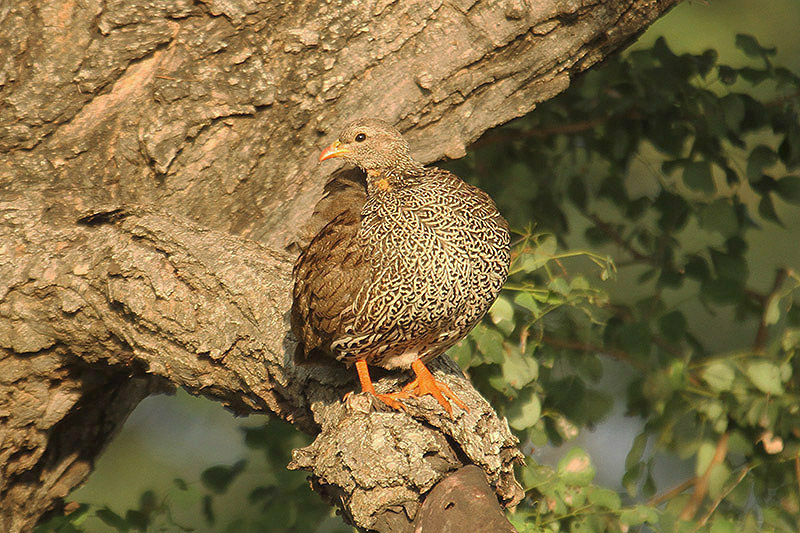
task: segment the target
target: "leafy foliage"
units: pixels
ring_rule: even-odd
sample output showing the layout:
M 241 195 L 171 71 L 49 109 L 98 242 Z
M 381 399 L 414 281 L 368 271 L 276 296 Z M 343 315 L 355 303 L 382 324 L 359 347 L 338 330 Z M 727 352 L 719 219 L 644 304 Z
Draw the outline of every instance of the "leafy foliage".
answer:
M 455 351 L 458 360 L 528 445 L 561 444 L 602 420 L 614 402 L 611 393 L 627 392 L 627 413 L 642 418 L 642 429 L 627 456 L 623 495 L 591 484 L 595 472 L 586 453 L 574 447 L 554 469 L 530 461 L 520 474 L 529 497 L 512 517 L 522 531 L 619 531 L 644 525 L 662 531 L 797 531 L 800 527 L 800 409 L 798 405 L 800 317 L 796 300 L 800 279 L 790 264 L 774 264 L 771 287 L 760 291 L 747 254 L 758 228 L 783 226 L 779 212 L 791 212 L 800 192 L 800 137 L 798 75 L 771 63 L 776 50 L 740 34 L 735 43 L 750 61 L 744 68 L 720 64 L 713 49 L 698 55 L 675 55 L 661 39 L 651 48 L 615 58 L 530 115 L 487 134 L 467 158 L 449 166 L 489 190 L 517 226 L 537 219 L 539 234 L 523 233 L 508 289 L 486 320 Z M 694 464 L 694 476 L 661 495 L 653 474 L 654 457 L 666 451 Z M 610 357 L 632 368 L 633 381 L 614 390 L 595 390 Z M 573 238 L 578 225 L 591 252 L 560 253 L 555 242 Z M 719 332 L 704 323 L 727 317 L 736 347 L 720 349 Z M 589 257 L 596 265 L 563 267 L 567 257 Z M 620 279 L 614 285 L 601 282 L 616 271 Z
M 673 53 L 665 42 L 615 58 L 577 80 L 569 90 L 527 116 L 486 134 L 467 158 L 448 166 L 489 191 L 518 231 L 508 286 L 483 321 L 450 353 L 514 429 L 526 448 L 567 444 L 568 450 L 558 464 L 547 467 L 530 456 L 518 475 L 528 496 L 509 517 L 521 531 L 626 531 L 635 530 L 733 532 L 800 530 L 800 392 L 798 276 L 789 264 L 773 263 L 768 284 L 748 253 L 763 228 L 780 229 L 783 216 L 796 216 L 800 197 L 800 123 L 798 116 L 800 77 L 773 62 L 775 50 L 744 34 L 735 39 L 746 64 L 740 67 L 720 64 L 713 49 L 697 55 Z M 273 530 L 312 531 L 331 511 L 306 489 L 303 475 L 282 469 L 300 437 L 275 422 L 264 427 L 244 430 L 249 446 L 263 451 L 269 466 L 237 519 L 221 525 L 215 515 L 215 501 L 236 484 L 245 464 L 210 467 L 196 484 L 179 481 L 160 496 L 147 492 L 138 506 L 122 514 L 82 504 L 70 514 L 52 519 L 38 531 L 80 531 L 89 516 L 119 531 L 192 530 L 171 520 L 169 491 L 192 492 L 202 506 L 205 521 L 221 531 Z M 630 445 L 619 489 L 595 485 L 596 459 L 571 443 L 583 430 L 598 425 L 624 394 L 628 414 L 641 419 L 641 431 Z M 657 453 L 669 453 L 693 465 L 693 474 L 677 487 L 660 487 L 653 470 Z M 616 382 L 612 390 L 600 383 L 611 359 L 630 369 L 628 382 Z
M 258 532 L 295 533 L 316 531 L 322 522 L 325 526 L 324 532 L 343 533 L 353 530 L 333 515 L 332 509 L 308 489 L 307 474 L 286 469 L 291 449 L 308 445 L 308 439 L 286 423 L 272 420 L 262 426 L 242 428 L 246 445 L 257 455 L 261 454 L 267 466 L 249 466 L 244 459 L 230 465 L 214 465 L 203 471 L 198 481 L 189 481 L 179 478 L 174 479 L 171 487 L 145 491 L 141 496 L 138 506 L 119 513 L 105 506 L 82 504 L 64 515 L 54 517 L 38 526 L 36 532 L 78 533 L 86 531 L 151 532 L 206 531 L 238 533 Z M 189 518 L 175 518 L 185 508 L 196 508 L 199 512 Z M 257 472 L 258 483 L 241 479 L 248 469 Z

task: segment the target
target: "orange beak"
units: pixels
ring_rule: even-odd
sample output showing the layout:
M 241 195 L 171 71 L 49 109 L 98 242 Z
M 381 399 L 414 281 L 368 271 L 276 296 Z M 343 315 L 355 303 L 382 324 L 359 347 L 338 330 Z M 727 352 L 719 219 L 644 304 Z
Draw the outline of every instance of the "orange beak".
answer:
M 319 157 L 319 161 L 321 162 L 325 160 L 337 157 L 341 157 L 350 151 L 345 148 L 341 148 L 341 143 L 337 140 L 329 146 L 322 151 Z

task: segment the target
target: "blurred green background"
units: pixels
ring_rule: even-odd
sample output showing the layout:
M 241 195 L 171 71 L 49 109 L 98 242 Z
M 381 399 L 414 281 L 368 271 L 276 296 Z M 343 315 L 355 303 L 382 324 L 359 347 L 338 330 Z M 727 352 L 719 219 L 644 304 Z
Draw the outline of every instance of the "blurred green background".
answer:
M 268 461 L 263 450 L 246 447 L 242 427 L 262 427 L 268 419 L 263 416 L 236 418 L 217 404 L 181 391 L 174 395 L 147 398 L 134 412 L 120 434 L 98 461 L 94 474 L 70 499 L 108 507 L 119 512 L 135 506 L 143 492 L 153 489 L 169 498 L 175 522 L 190 524 L 199 531 L 219 531 L 215 526 L 204 529 L 198 516 L 204 512 L 196 494 L 177 488 L 172 480 L 179 477 L 190 486 L 198 486 L 201 472 L 216 463 L 231 464 L 244 457 L 250 465 L 228 491 L 213 503 L 221 524 L 225 515 L 235 516 L 247 509 L 247 488 L 282 475 L 279 456 Z M 662 35 L 676 53 L 698 53 L 708 48 L 717 50 L 721 61 L 735 66 L 743 62 L 742 54 L 734 48 L 735 33 L 749 33 L 765 45 L 778 47 L 775 63 L 800 72 L 800 0 L 773 0 L 767 3 L 751 0 L 685 1 L 654 24 L 631 49 L 649 47 Z M 771 266 L 775 264 L 800 265 L 800 220 L 795 209 L 777 201 L 776 209 L 786 224 L 785 229 L 773 224 L 762 225 L 759 238 L 752 238 L 748 255 L 752 284 L 757 288 L 768 289 L 774 273 Z M 640 421 L 623 416 L 624 402 L 619 402 L 612 414 L 592 432 L 583 432 L 578 442 L 595 460 L 598 471 L 596 482 L 610 487 L 619 486 L 626 455 L 635 436 L 640 430 Z M 700 306 L 687 312 L 716 332 L 714 349 L 722 351 L 743 345 L 745 330 L 723 313 L 711 314 Z M 684 477 L 693 466 L 665 457 L 655 469 L 666 487 Z M 569 247 L 586 247 L 580 217 L 570 218 L 570 233 L 563 238 Z M 618 372 L 628 372 L 610 362 L 603 381 L 605 389 L 614 392 L 616 384 L 628 381 Z M 645 188 L 652 179 L 647 160 L 643 156 L 641 172 L 632 171 L 638 182 L 631 185 Z M 554 465 L 564 451 L 547 447 L 536 454 L 538 461 Z M 611 281 L 606 288 L 616 298 L 635 298 L 627 286 L 615 286 Z M 87 531 L 108 531 L 108 526 L 94 517 L 83 524 Z M 342 527 L 338 518 L 332 518 L 316 528 L 318 532 L 334 531 Z M 287 431 L 273 424 L 274 431 Z M 615 250 L 611 247 L 606 251 L 613 256 Z M 621 399 L 625 391 L 615 391 Z

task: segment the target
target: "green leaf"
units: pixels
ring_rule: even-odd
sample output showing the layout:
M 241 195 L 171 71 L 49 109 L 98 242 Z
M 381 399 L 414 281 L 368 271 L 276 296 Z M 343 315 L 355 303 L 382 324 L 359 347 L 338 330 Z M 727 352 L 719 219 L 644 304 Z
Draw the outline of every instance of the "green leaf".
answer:
M 591 285 L 585 277 L 581 275 L 577 275 L 570 280 L 569 285 L 573 291 L 578 290 L 591 290 Z
M 635 438 L 631 448 L 626 457 L 625 468 L 629 470 L 641 462 L 644 451 L 648 442 L 649 436 L 647 433 L 640 433 Z
M 695 473 L 697 476 L 701 476 L 705 473 L 712 461 L 716 448 L 715 444 L 709 440 L 704 440 L 697 449 L 696 456 Z
M 147 514 L 158 507 L 158 503 L 156 495 L 153 490 L 145 490 L 141 495 L 139 499 L 139 509 Z
M 501 366 L 504 379 L 515 389 L 519 390 L 538 377 L 538 364 L 534 358 L 526 356 L 520 352 L 518 347 L 512 346 L 508 351 L 506 357 Z
M 729 253 L 724 253 L 717 250 L 711 249 L 710 253 L 716 274 L 719 278 L 728 279 L 743 283 L 748 279 L 749 270 L 746 261 L 742 256 Z
M 206 523 L 211 524 L 215 523 L 215 514 L 213 508 L 213 499 L 211 495 L 206 494 L 202 501 L 202 512 Z
M 567 281 L 564 278 L 558 277 L 550 280 L 547 284 L 547 288 L 552 292 L 566 296 L 570 294 L 571 290 L 571 287 Z
M 783 222 L 779 218 L 775 209 L 771 196 L 768 194 L 764 194 L 761 198 L 758 207 L 758 211 L 760 216 L 765 219 L 775 223 L 782 227 L 784 226 Z
M 767 325 L 772 325 L 776 324 L 780 320 L 781 314 L 780 298 L 773 296 L 769 300 L 766 310 L 764 314 L 764 323 Z
M 540 307 L 537 302 L 531 294 L 527 292 L 520 292 L 515 295 L 514 299 L 514 303 L 530 311 L 534 316 L 534 317 L 538 317 L 541 313 Z
M 639 462 L 626 469 L 625 473 L 623 476 L 622 483 L 629 495 L 633 497 L 637 497 L 639 481 L 644 471 L 644 463 Z
M 569 485 L 586 486 L 590 484 L 594 478 L 596 472 L 589 457 L 583 449 L 575 447 L 569 450 L 563 458 L 558 463 L 557 469 L 559 476 L 563 482 Z
M 800 205 L 800 177 L 792 175 L 790 176 L 786 176 L 777 181 L 775 188 L 775 192 L 785 201 L 793 204 Z
M 489 311 L 490 316 L 493 322 L 496 324 L 503 321 L 513 321 L 513 308 L 508 299 L 503 296 L 501 296 L 494 302 Z
M 711 231 L 716 231 L 726 238 L 738 234 L 739 228 L 738 218 L 734 209 L 729 200 L 720 198 L 702 208 L 699 215 L 699 220 L 701 227 Z
M 658 272 L 659 271 L 654 268 L 647 270 L 640 275 L 637 279 L 637 284 L 642 285 L 651 280 L 655 277 Z
M 755 58 L 759 58 L 769 56 L 773 56 L 777 53 L 777 49 L 774 47 L 764 47 L 758 42 L 756 38 L 750 35 L 740 33 L 736 35 L 735 42 L 735 46 L 744 52 L 748 57 Z
M 731 472 L 727 465 L 723 463 L 713 466 L 709 476 L 709 496 L 712 498 L 717 498 L 722 492 L 726 484 L 730 477 Z
M 767 394 L 782 395 L 784 391 L 781 381 L 781 374 L 779 366 L 769 361 L 756 361 L 748 364 L 745 373 L 751 381 L 758 389 Z
M 513 308 L 509 300 L 505 297 L 501 295 L 494 303 L 488 312 L 493 323 L 507 335 L 508 335 L 514 330 L 515 324 L 513 319 L 514 315 Z
M 537 242 L 535 250 L 536 254 L 542 254 L 550 258 L 555 254 L 557 247 L 557 241 L 554 235 L 549 234 L 541 235 Z
M 144 513 L 140 511 L 136 510 L 128 510 L 125 516 L 126 520 L 133 528 L 141 531 L 145 531 L 149 525 L 150 521 L 149 517 Z
M 705 259 L 697 255 L 690 255 L 684 268 L 686 275 L 700 281 L 706 280 L 710 277 L 711 273 L 707 263 Z
M 733 85 L 736 81 L 738 77 L 738 71 L 732 67 L 724 65 L 720 65 L 718 68 L 718 75 L 722 83 L 726 85 Z
M 716 50 L 708 49 L 698 56 L 693 56 L 696 61 L 699 74 L 704 78 L 705 78 L 715 64 L 718 58 L 718 54 Z
M 738 132 L 740 129 L 745 116 L 745 107 L 741 97 L 735 94 L 727 94 L 720 101 L 720 105 L 722 110 L 726 127 L 731 131 Z
M 620 516 L 620 521 L 623 525 L 632 526 L 648 523 L 652 524 L 658 522 L 658 512 L 653 508 L 643 505 L 637 505 L 636 507 L 623 511 Z
M 696 405 L 697 411 L 706 415 L 709 420 L 715 422 L 721 418 L 726 412 L 722 403 L 723 402 L 712 400 L 701 400 Z
M 784 350 L 788 351 L 796 349 L 800 344 L 800 329 L 791 328 L 783 331 L 783 337 L 781 340 L 781 346 Z
M 488 378 L 488 383 L 494 390 L 498 391 L 504 395 L 508 396 L 510 393 L 510 387 L 500 372 L 491 372 Z
M 245 444 L 248 448 L 255 449 L 264 449 L 269 448 L 271 440 L 270 436 L 274 436 L 274 432 L 266 425 L 260 425 L 262 426 L 250 427 L 242 427 L 241 430 L 243 431 L 245 438 Z
M 479 325 L 473 330 L 472 335 L 479 351 L 484 357 L 486 361 L 497 364 L 502 364 L 505 358 L 505 353 L 503 347 L 503 337 L 501 333 L 493 328 L 489 328 L 483 325 Z
M 664 174 L 671 174 L 680 167 L 685 168 L 688 161 L 685 159 L 675 159 L 673 160 L 667 160 L 663 161 L 661 165 L 661 169 Z
M 725 174 L 726 182 L 727 184 L 732 186 L 737 184 L 741 182 L 738 172 L 729 166 L 725 165 L 722 167 Z
M 774 165 L 778 160 L 777 155 L 772 149 L 764 145 L 757 145 L 750 153 L 748 157 L 746 174 L 749 181 L 754 182 L 758 181 L 761 177 L 765 169 Z
M 715 515 L 713 522 L 709 531 L 709 533 L 736 533 L 737 529 L 736 522 L 725 517 L 719 515 Z
M 731 365 L 725 361 L 714 361 L 703 370 L 702 375 L 703 380 L 714 390 L 720 392 L 730 390 L 733 384 L 735 377 L 735 372 Z
M 594 226 L 591 226 L 586 229 L 584 233 L 587 240 L 590 244 L 598 246 L 610 242 L 611 238 L 608 233 Z
M 556 238 L 552 235 L 546 234 L 539 237 L 536 244 L 531 251 L 520 256 L 512 267 L 512 270 L 519 270 L 527 273 L 532 272 L 540 268 L 554 257 L 557 247 L 557 243 Z
M 587 489 L 587 498 L 590 503 L 600 508 L 604 508 L 613 511 L 619 510 L 621 506 L 621 500 L 619 494 L 614 490 L 593 486 L 592 486 Z
M 264 504 L 268 503 L 275 498 L 279 491 L 278 487 L 274 485 L 268 486 L 259 486 L 253 489 L 248 495 L 248 500 L 251 504 L 260 503 Z
M 675 310 L 663 315 L 659 320 L 659 328 L 663 336 L 667 339 L 673 342 L 679 342 L 685 334 L 686 330 L 687 322 L 682 312 Z
M 125 519 L 107 507 L 100 509 L 95 512 L 96 516 L 107 525 L 112 527 L 119 531 L 126 532 L 130 530 L 131 526 Z
M 580 177 L 575 177 L 570 182 L 567 189 L 568 198 L 578 207 L 585 210 L 587 197 L 586 188 L 583 179 Z
M 780 376 L 781 382 L 785 383 L 789 381 L 791 377 L 793 372 L 793 368 L 791 363 L 785 360 L 780 366 Z
M 706 298 L 718 304 L 723 305 L 732 304 L 737 302 L 742 298 L 741 288 L 741 284 L 734 280 L 722 278 L 718 279 L 714 279 L 703 282 L 701 286 L 700 298 Z
M 692 161 L 685 166 L 683 174 L 683 180 L 687 187 L 693 190 L 707 193 L 711 193 L 715 192 L 715 187 L 711 171 L 710 163 L 706 161 Z
M 641 493 L 644 498 L 650 498 L 654 496 L 656 491 L 656 487 L 655 480 L 652 474 L 652 468 L 648 465 L 647 473 L 644 480 L 642 484 Z
M 584 354 L 577 363 L 575 369 L 583 375 L 593 382 L 597 382 L 602 378 L 604 370 L 603 360 L 595 354 Z
M 534 461 L 526 461 L 526 463 L 521 470 L 521 482 L 525 488 L 530 488 L 541 485 L 549 484 L 555 477 L 555 473 L 550 466 L 542 465 L 538 464 Z
M 570 413 L 571 417 L 578 422 L 583 423 L 593 423 L 602 420 L 611 410 L 614 403 L 613 399 L 608 393 L 596 390 L 587 389 L 582 400 L 579 405 L 579 413 Z
M 580 514 L 578 518 L 570 523 L 570 533 L 595 533 L 601 528 L 600 523 L 597 517 L 593 515 L 580 517 Z M 574 498 L 573 502 L 573 506 L 578 506 L 577 502 L 578 498 Z
M 765 69 L 757 69 L 749 67 L 743 67 L 739 72 L 741 78 L 745 80 L 754 85 L 757 85 L 769 78 L 771 75 L 769 70 Z
M 635 323 L 633 324 L 627 324 L 621 327 L 619 333 L 619 340 L 625 350 L 631 353 L 639 355 L 645 355 L 649 353 L 651 348 L 651 334 L 646 323 Z
M 794 127 L 791 131 L 787 132 L 785 137 L 779 146 L 778 152 L 782 162 L 784 163 L 787 168 L 795 168 L 800 162 L 800 128 Z
M 755 192 L 762 196 L 769 193 L 773 191 L 777 185 L 777 181 L 773 178 L 765 174 L 762 174 L 761 178 L 754 182 L 751 182 L 751 186 Z
M 243 470 L 246 464 L 246 460 L 240 460 L 232 465 L 217 465 L 209 468 L 202 472 L 200 478 L 203 485 L 211 491 L 217 494 L 221 494 L 225 493 L 229 486 L 234 480 Z
M 75 524 L 79 524 L 83 522 L 89 515 L 90 505 L 86 503 L 80 503 L 77 509 L 71 512 L 67 515 L 70 521 Z
M 531 389 L 526 389 L 511 405 L 508 409 L 507 414 L 509 425 L 516 430 L 522 430 L 531 427 L 539 420 L 541 413 L 541 404 L 539 399 L 535 392 Z
M 661 271 L 658 281 L 658 287 L 680 288 L 684 280 L 683 276 L 678 272 L 669 267 L 664 267 Z
M 448 355 L 463 369 L 467 369 L 473 366 L 476 361 L 473 348 L 469 341 L 467 339 L 463 339 L 447 351 Z

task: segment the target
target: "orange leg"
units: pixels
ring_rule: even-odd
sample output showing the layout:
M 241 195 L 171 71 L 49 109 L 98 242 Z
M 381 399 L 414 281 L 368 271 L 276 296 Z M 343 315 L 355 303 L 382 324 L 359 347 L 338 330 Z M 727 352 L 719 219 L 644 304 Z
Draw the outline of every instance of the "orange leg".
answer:
M 405 408 L 389 394 L 378 394 L 375 389 L 370 377 L 366 361 L 362 360 L 357 360 L 355 364 L 362 390 L 362 392 L 368 392 L 392 408 L 399 410 L 403 410 Z
M 452 415 L 452 409 L 450 404 L 445 397 L 446 396 L 464 410 L 469 412 L 468 408 L 449 388 L 446 384 L 436 381 L 432 374 L 420 359 L 416 359 L 412 364 L 412 368 L 416 375 L 415 379 L 403 388 L 401 392 L 391 395 L 394 397 L 401 397 L 413 394 L 417 396 L 422 396 L 426 394 L 432 395 L 445 410 Z

